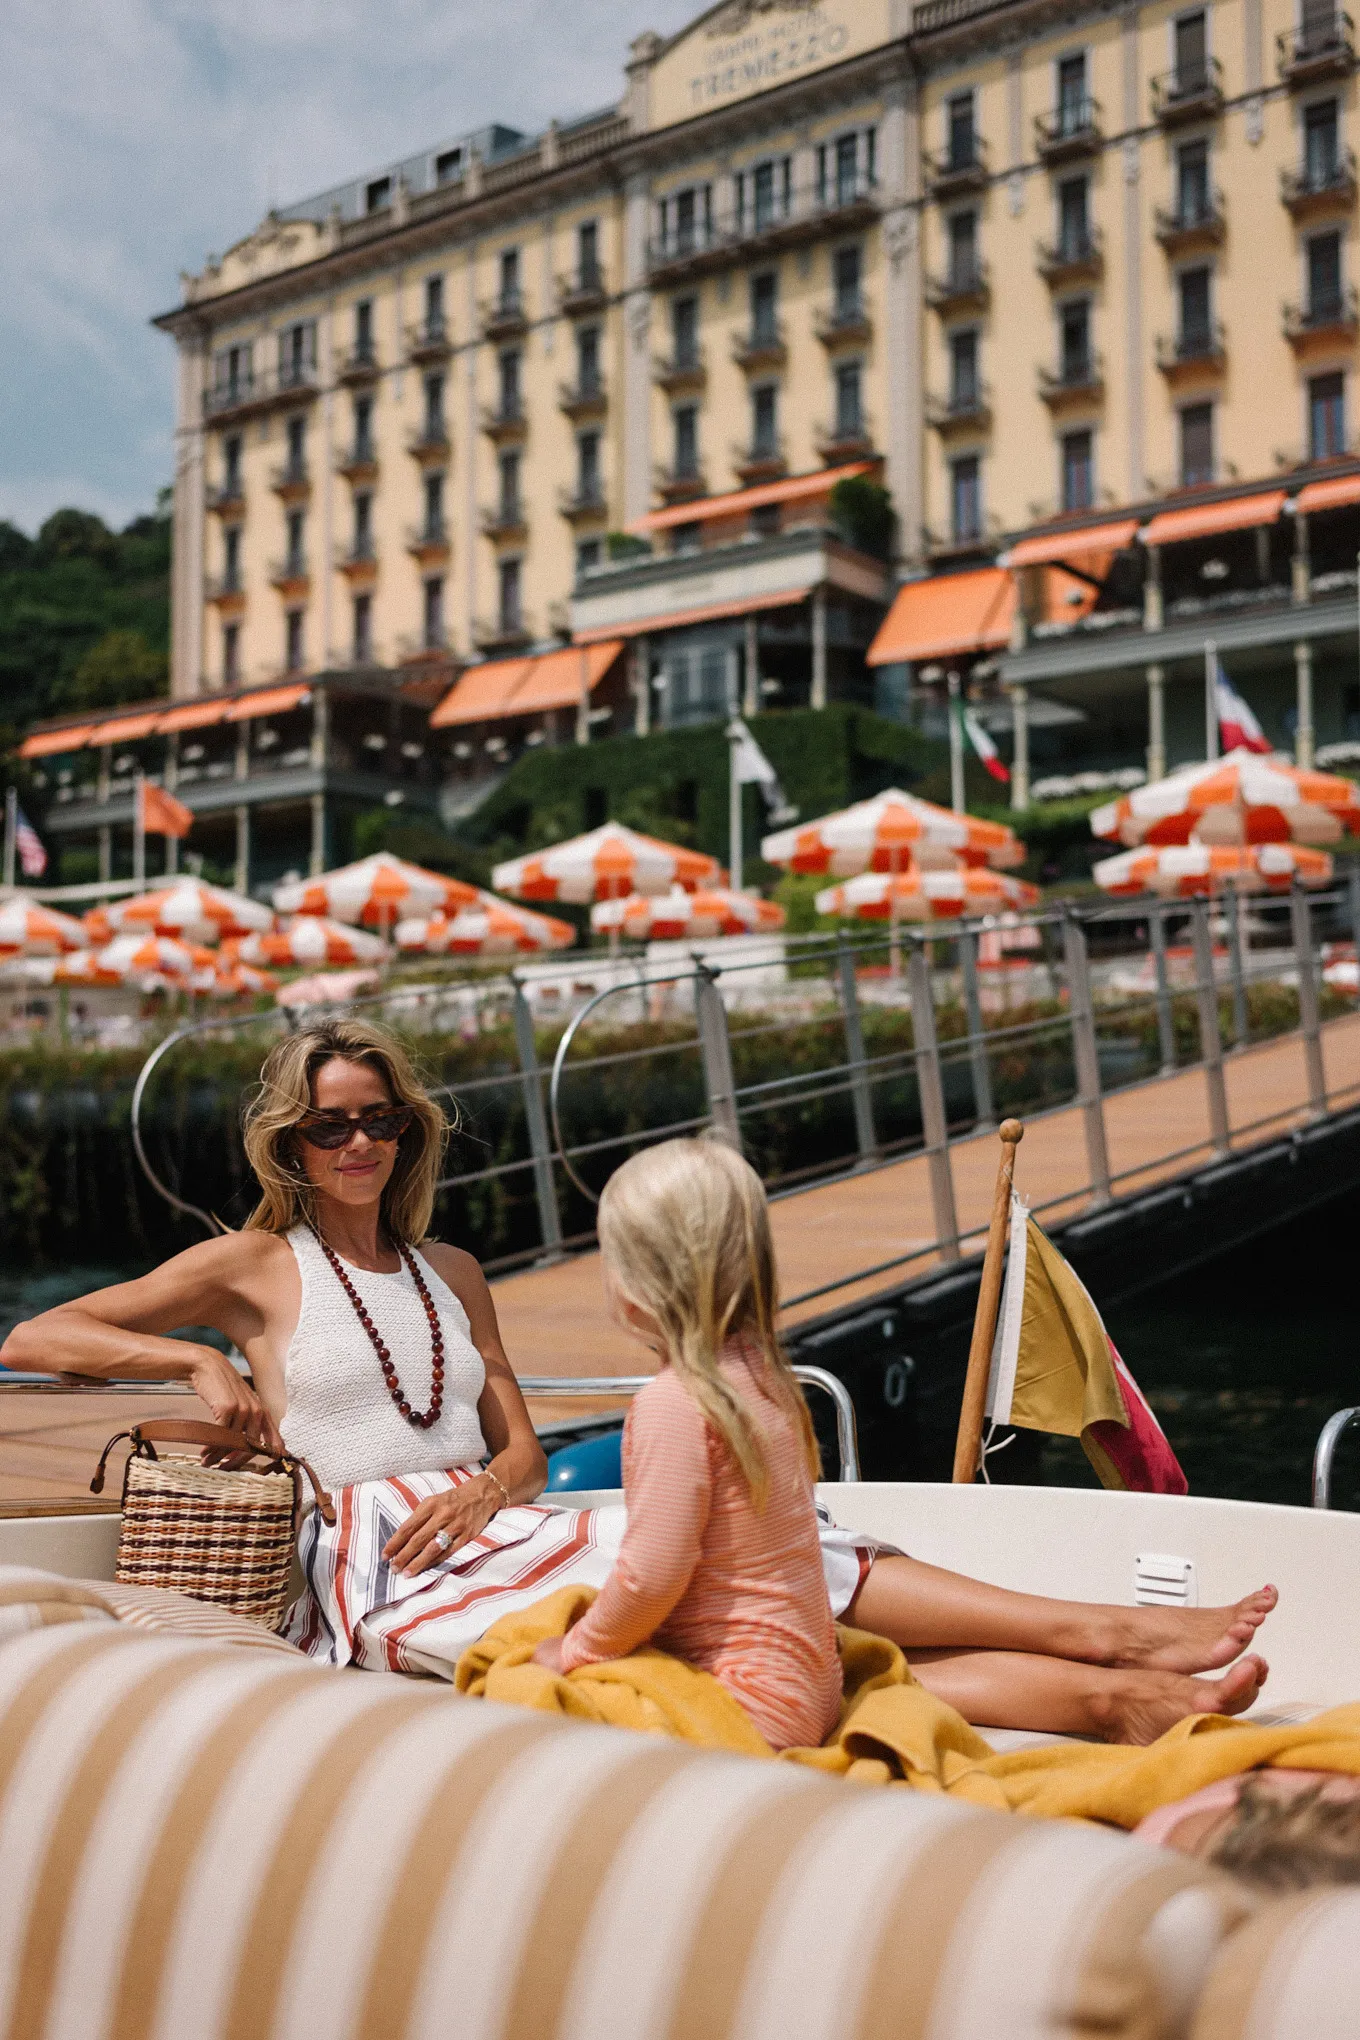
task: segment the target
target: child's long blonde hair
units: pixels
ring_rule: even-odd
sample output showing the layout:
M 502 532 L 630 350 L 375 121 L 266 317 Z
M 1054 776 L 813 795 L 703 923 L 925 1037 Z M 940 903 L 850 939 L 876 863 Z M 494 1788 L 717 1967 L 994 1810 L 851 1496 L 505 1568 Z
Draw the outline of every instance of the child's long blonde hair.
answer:
M 672 1139 L 633 1156 L 608 1182 L 598 1210 L 601 1248 L 620 1296 L 654 1322 L 666 1357 L 735 1458 L 757 1508 L 766 1502 L 769 1473 L 764 1437 L 749 1408 L 720 1373 L 717 1360 L 725 1344 L 739 1334 L 759 1349 L 768 1363 L 767 1387 L 800 1426 L 813 1479 L 820 1473 L 820 1458 L 811 1419 L 776 1335 L 777 1279 L 767 1203 L 762 1183 L 748 1163 L 719 1139 Z

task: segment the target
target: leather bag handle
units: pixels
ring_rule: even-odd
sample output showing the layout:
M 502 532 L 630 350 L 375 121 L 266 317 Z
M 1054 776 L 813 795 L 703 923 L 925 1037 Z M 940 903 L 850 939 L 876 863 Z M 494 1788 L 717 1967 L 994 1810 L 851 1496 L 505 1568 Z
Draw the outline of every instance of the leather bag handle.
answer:
M 321 1519 L 329 1525 L 335 1522 L 334 1504 L 307 1461 L 288 1454 L 275 1455 L 257 1445 L 245 1433 L 231 1427 L 194 1420 L 166 1418 L 150 1420 L 108 1440 L 90 1484 L 92 1494 L 103 1492 L 106 1462 L 113 1448 L 125 1438 L 131 1441 L 133 1455 L 156 1459 L 155 1443 L 196 1445 L 213 1451 L 237 1453 L 266 1460 L 269 1467 L 289 1473 L 295 1493 L 295 1516 L 301 1514 L 301 1473 L 307 1475 Z

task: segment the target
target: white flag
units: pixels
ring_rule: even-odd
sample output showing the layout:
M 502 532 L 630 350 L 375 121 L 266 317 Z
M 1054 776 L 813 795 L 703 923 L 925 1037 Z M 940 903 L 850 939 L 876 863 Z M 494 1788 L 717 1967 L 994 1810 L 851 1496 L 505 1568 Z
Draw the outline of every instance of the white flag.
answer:
M 798 809 L 789 804 L 774 768 L 741 718 L 737 716 L 729 727 L 728 735 L 733 744 L 733 769 L 738 784 L 759 784 L 771 822 L 778 824 L 796 819 Z

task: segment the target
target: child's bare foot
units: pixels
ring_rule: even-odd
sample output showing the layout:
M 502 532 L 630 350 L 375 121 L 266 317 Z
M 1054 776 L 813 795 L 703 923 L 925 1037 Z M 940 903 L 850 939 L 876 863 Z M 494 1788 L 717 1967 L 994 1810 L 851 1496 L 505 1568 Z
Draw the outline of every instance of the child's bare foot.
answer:
M 1157 1670 L 1138 1670 L 1117 1674 L 1110 1686 L 1093 1696 L 1091 1705 L 1094 1724 L 1102 1739 L 1114 1743 L 1148 1745 L 1189 1714 L 1239 1714 L 1253 1704 L 1269 1673 L 1265 1660 L 1254 1654 L 1242 1658 L 1219 1679 L 1201 1679 Z
M 1256 1631 L 1278 1603 L 1278 1589 L 1268 1585 L 1232 1606 L 1206 1609 L 1143 1608 L 1111 1611 L 1111 1634 L 1107 1650 L 1096 1660 L 1112 1667 L 1151 1669 L 1188 1674 L 1219 1670 L 1233 1662 L 1252 1641 Z

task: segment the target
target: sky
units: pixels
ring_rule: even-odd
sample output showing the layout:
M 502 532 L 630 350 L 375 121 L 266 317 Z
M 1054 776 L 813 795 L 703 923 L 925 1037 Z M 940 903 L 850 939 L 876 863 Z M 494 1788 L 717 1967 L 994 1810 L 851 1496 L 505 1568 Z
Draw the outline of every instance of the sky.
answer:
M 668 35 L 702 10 L 700 0 L 359 0 L 83 0 L 74 8 L 46 0 L 2 0 L 0 25 L 0 516 L 31 532 L 57 507 L 76 504 L 120 526 L 150 507 L 171 476 L 175 347 L 147 321 L 180 300 L 179 276 L 245 235 L 268 210 L 495 119 L 529 133 L 620 98 L 628 42 L 648 27 Z

